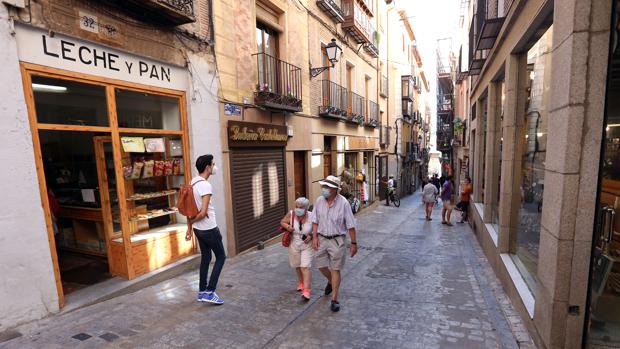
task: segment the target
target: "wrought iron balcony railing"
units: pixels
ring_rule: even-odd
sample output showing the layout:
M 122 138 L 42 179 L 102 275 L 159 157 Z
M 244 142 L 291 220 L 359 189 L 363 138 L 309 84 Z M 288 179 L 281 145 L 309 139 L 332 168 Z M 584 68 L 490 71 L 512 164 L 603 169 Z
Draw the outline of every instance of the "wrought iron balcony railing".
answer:
M 365 98 L 353 92 L 349 91 L 349 110 L 348 112 L 349 120 L 358 124 L 362 125 L 364 122 L 366 114 L 366 103 Z
M 475 7 L 475 12 L 472 18 L 469 35 L 469 45 L 470 49 L 469 56 L 470 65 L 469 70 L 469 75 L 478 75 L 481 71 L 486 59 L 486 50 L 490 50 L 493 47 L 505 20 L 505 14 L 513 2 L 509 0 L 477 0 Z
M 388 77 L 382 75 L 381 77 L 380 84 L 380 95 L 385 98 L 387 98 L 389 95 L 389 82 Z
M 194 0 L 128 0 L 122 1 L 106 0 L 132 13 L 137 16 L 148 18 L 154 22 L 159 23 L 179 25 L 197 21 L 194 14 Z
M 256 90 L 254 94 L 255 104 L 273 110 L 280 110 L 294 112 L 298 112 L 302 110 L 302 73 L 301 68 L 284 61 L 265 53 L 254 54 L 257 60 L 257 81 Z
M 369 54 L 374 57 L 378 57 L 379 55 L 379 50 L 378 33 L 372 24 L 369 20 L 368 25 L 368 32 L 371 33 L 369 40 L 364 46 L 364 50 Z
M 323 10 L 326 14 L 330 16 L 331 19 L 338 23 L 344 23 L 344 14 L 342 8 L 341 0 L 317 0 L 317 6 Z
M 328 80 L 322 80 L 320 81 L 322 92 L 322 102 L 319 108 L 319 115 L 323 117 L 336 118 L 334 119 L 346 120 L 348 111 L 348 94 L 346 88 Z
M 365 125 L 368 126 L 373 127 L 377 127 L 379 124 L 379 106 L 378 104 L 374 102 L 369 100 L 368 103 L 368 115 Z

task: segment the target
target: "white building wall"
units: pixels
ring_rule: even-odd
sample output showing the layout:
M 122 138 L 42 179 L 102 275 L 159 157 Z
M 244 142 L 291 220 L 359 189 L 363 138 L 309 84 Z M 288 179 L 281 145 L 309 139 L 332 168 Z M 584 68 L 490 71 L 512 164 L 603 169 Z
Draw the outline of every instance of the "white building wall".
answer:
M 228 250 L 226 209 L 225 200 L 223 171 L 227 170 L 223 164 L 222 145 L 218 95 L 218 79 L 214 77 L 214 70 L 215 64 L 210 56 L 205 54 L 193 54 L 188 52 L 189 62 L 189 85 L 187 95 L 189 131 L 190 143 L 190 152 L 192 172 L 193 176 L 198 175 L 194 165 L 197 157 L 206 154 L 213 154 L 218 170 L 215 175 L 209 178 L 209 182 L 213 185 L 214 193 L 212 197 L 216 213 L 216 220 L 222 236 L 225 250 Z
M 8 19 L 8 12 L 6 6 L 0 4 L 0 74 L 3 82 L 0 86 L 0 137 L 1 143 L 0 154 L 3 164 L 0 174 L 0 191 L 3 197 L 0 201 L 0 275 L 2 279 L 0 283 L 0 332 L 17 324 L 43 317 L 49 313 L 58 311 L 58 298 L 44 216 L 38 184 L 32 140 L 18 59 L 16 43 Z

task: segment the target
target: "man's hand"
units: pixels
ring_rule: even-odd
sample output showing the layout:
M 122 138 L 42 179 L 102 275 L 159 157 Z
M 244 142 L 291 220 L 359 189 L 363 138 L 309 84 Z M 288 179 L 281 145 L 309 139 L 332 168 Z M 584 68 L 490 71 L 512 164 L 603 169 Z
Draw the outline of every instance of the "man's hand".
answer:
M 190 224 L 191 219 L 189 219 L 187 224 L 187 228 L 185 238 L 186 241 L 190 241 L 192 237 L 192 231 L 191 222 Z
M 185 239 L 186 241 L 190 241 L 192 238 L 191 233 L 186 233 Z
M 318 250 L 318 249 L 320 245 L 318 237 L 316 237 L 312 239 L 312 242 L 314 250 Z
M 357 251 L 357 244 L 351 244 L 350 249 L 350 256 L 352 257 L 356 255 Z

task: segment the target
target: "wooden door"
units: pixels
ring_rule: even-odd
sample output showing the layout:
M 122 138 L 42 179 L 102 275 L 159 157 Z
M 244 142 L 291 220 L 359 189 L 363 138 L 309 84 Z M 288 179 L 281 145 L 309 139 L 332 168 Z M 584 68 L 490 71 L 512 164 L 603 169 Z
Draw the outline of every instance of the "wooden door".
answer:
M 323 156 L 324 177 L 325 178 L 330 175 L 334 175 L 332 173 L 332 158 L 331 153 L 325 153 Z
M 307 197 L 306 186 L 306 153 L 302 151 L 294 152 L 294 170 L 295 188 L 295 192 L 296 198 L 301 197 Z

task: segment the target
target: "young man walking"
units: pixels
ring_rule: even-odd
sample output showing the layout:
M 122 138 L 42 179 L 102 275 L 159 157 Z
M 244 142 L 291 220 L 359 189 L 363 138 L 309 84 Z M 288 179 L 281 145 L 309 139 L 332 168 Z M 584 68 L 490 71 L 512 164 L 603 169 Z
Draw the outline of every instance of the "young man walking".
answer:
M 340 179 L 334 176 L 329 176 L 324 180 L 319 182 L 322 188 L 322 195 L 316 201 L 313 214 L 313 246 L 316 251 L 315 260 L 319 269 L 328 281 L 325 291 L 325 295 L 333 294 L 330 307 L 333 312 L 338 312 L 340 308 L 338 297 L 341 278 L 341 272 L 346 258 L 346 234 L 349 233 L 351 240 L 350 256 L 353 257 L 357 252 L 357 247 L 355 222 L 350 204 L 339 192 L 340 186 Z
M 198 215 L 191 220 L 191 224 L 199 244 L 201 253 L 201 259 L 199 279 L 199 292 L 197 300 L 214 304 L 223 304 L 224 300 L 218 296 L 215 292 L 220 274 L 224 265 L 226 257 L 222 241 L 222 237 L 216 223 L 215 210 L 212 201 L 212 197 L 213 193 L 212 186 L 208 181 L 209 177 L 215 174 L 217 168 L 212 155 L 201 155 L 196 161 L 195 165 L 199 175 L 193 178 L 191 182 L 194 198 L 199 211 Z M 211 276 L 207 283 L 208 270 L 212 256 L 212 251 L 215 255 L 216 259 Z M 186 240 L 191 240 L 190 221 L 188 218 L 188 230 L 186 236 Z

